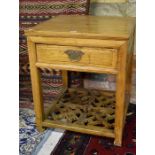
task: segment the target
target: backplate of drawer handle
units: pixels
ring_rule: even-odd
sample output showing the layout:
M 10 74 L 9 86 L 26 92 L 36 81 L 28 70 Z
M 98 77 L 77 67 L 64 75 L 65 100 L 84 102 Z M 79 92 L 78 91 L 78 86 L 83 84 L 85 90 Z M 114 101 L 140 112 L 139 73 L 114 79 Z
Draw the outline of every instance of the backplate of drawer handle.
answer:
M 65 52 L 68 56 L 68 57 L 72 62 L 76 62 L 81 60 L 81 59 L 84 54 L 82 51 L 78 50 L 66 50 Z

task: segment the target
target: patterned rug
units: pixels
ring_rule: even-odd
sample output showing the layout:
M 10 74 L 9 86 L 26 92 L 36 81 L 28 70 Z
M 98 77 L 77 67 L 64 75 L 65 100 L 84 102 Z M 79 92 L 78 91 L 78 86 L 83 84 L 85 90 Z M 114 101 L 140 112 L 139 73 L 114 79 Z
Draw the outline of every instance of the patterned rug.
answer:
M 83 134 L 72 132 L 67 131 L 63 138 L 61 140 L 55 148 L 51 153 L 51 155 L 135 155 L 136 153 L 136 139 L 135 141 L 136 135 L 136 109 L 135 105 L 131 104 L 130 104 L 124 132 L 123 141 L 122 147 L 117 147 L 113 145 L 113 139 L 109 138 L 94 136 Z
M 27 103 L 29 103 L 29 107 L 31 108 L 32 97 L 31 82 L 30 77 L 29 62 L 28 58 L 27 45 L 26 38 L 24 34 L 24 30 L 36 25 L 55 16 L 64 14 L 66 15 L 75 14 L 86 15 L 88 12 L 88 1 L 86 0 L 34 0 L 20 0 L 19 3 L 20 4 L 19 9 L 19 26 L 20 30 L 19 37 L 19 77 L 20 101 L 27 101 Z M 49 96 L 55 97 L 60 91 L 62 84 L 61 72 L 57 71 L 41 70 L 42 78 L 43 89 L 44 99 L 47 100 L 51 97 Z M 69 74 L 73 76 L 71 79 L 72 79 L 71 84 L 77 86 L 75 85 L 79 85 L 79 79 L 77 79 L 77 74 L 72 73 L 73 74 Z M 20 104 L 20 107 L 23 108 L 23 104 Z M 28 108 L 28 104 L 27 105 Z
M 46 130 L 45 132 L 41 133 L 40 133 L 36 130 L 34 120 L 35 122 L 35 116 L 33 111 L 29 109 L 24 109 L 24 108 L 19 110 L 19 142 L 19 151 L 20 155 L 30 155 L 35 154 L 36 150 L 37 152 L 36 148 L 40 142 L 41 143 L 42 141 L 46 141 L 46 140 L 49 136 L 52 131 L 53 130 Z

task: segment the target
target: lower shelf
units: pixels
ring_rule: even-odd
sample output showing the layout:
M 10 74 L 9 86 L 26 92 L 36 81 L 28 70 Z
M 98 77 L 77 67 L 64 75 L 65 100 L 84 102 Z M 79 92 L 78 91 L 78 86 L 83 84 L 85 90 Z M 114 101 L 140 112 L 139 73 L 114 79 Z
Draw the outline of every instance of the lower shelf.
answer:
M 63 129 L 74 131 L 90 134 L 98 135 L 101 136 L 114 137 L 114 133 L 115 113 L 115 92 L 107 91 L 92 90 L 82 89 L 74 89 L 70 88 L 65 91 L 64 92 L 59 99 L 51 104 L 51 108 L 49 109 L 45 119 L 42 125 L 46 127 L 65 128 Z

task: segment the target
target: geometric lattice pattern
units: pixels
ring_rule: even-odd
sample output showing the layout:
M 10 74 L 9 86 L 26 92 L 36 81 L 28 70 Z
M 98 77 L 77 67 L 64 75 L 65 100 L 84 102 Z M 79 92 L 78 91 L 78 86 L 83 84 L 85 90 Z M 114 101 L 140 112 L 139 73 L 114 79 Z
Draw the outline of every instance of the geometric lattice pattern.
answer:
M 55 105 L 52 109 L 48 116 L 48 119 L 56 121 L 59 121 L 63 123 L 70 123 L 80 125 L 84 125 L 88 127 L 91 126 L 103 127 L 107 129 L 114 129 L 115 108 L 115 93 L 110 91 L 89 90 L 83 89 L 77 89 L 69 88 L 64 94 Z

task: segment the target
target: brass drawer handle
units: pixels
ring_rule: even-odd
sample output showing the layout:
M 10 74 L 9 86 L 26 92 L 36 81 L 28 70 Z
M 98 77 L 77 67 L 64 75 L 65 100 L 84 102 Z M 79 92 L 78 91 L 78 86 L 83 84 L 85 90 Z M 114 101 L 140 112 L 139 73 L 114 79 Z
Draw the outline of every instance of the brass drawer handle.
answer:
M 64 52 L 68 55 L 69 59 L 73 62 L 76 62 L 81 60 L 82 55 L 84 55 L 84 53 L 82 51 L 78 50 L 67 50 Z

